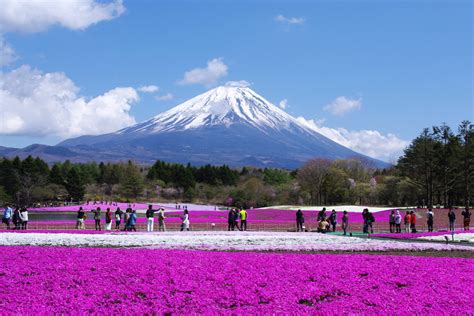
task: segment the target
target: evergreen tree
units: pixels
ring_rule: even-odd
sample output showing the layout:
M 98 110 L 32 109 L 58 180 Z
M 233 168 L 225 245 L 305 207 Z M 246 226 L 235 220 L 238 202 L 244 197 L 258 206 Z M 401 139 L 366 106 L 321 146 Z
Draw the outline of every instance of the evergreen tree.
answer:
M 71 198 L 75 201 L 80 201 L 83 197 L 85 193 L 85 185 L 80 173 L 76 167 L 72 167 L 68 172 L 66 176 L 65 182 L 65 186 L 67 191 Z

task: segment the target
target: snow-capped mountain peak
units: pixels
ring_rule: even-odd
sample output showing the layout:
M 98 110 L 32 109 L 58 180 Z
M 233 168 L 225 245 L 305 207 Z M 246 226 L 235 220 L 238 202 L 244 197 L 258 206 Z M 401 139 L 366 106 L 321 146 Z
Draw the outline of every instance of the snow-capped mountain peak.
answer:
M 214 126 L 219 125 L 228 127 L 234 124 L 247 124 L 264 131 L 270 129 L 286 129 L 293 125 L 297 125 L 299 128 L 308 129 L 291 116 L 258 94 L 248 87 L 224 86 L 220 86 L 195 97 L 169 110 L 158 115 L 147 121 L 119 131 L 118 133 L 153 133 L 173 131 L 180 131 L 208 126 Z

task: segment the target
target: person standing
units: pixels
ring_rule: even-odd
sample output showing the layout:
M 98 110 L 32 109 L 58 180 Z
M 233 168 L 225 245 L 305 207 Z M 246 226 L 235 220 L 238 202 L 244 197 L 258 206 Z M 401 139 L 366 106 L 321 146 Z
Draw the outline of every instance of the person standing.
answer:
M 26 230 L 27 229 L 28 219 L 28 211 L 26 207 L 22 207 L 20 211 L 21 228 L 22 230 Z
M 101 211 L 100 207 L 98 207 L 94 210 L 92 210 L 90 211 L 94 214 L 95 226 L 95 230 L 97 230 L 101 231 Z
M 77 216 L 76 229 L 83 229 L 84 227 L 84 217 L 85 213 L 82 207 L 79 207 L 79 210 L 77 212 Z
M 6 205 L 4 211 L 2 219 L 2 222 L 5 224 L 6 228 L 6 229 L 10 229 L 10 223 L 12 218 L 13 212 L 12 208 L 8 205 Z
M 453 208 L 450 208 L 448 214 L 449 225 L 449 229 L 450 231 L 454 231 L 455 225 L 456 216 L 454 211 Z
M 146 212 L 147 224 L 147 232 L 153 232 L 154 224 L 154 213 L 157 211 L 153 209 L 151 204 L 150 203 Z
M 116 222 L 115 228 L 116 230 L 120 230 L 120 226 L 123 214 L 123 211 L 121 211 L 120 207 L 117 207 L 116 211 L 115 212 L 115 224 Z
M 427 212 L 427 220 L 428 232 L 433 232 L 434 216 L 433 210 L 430 207 Z
M 129 206 L 126 210 L 124 217 L 124 227 L 123 231 L 129 231 L 130 229 L 130 217 L 132 210 Z
M 132 210 L 130 213 L 130 217 L 129 222 L 130 223 L 129 228 L 130 231 L 137 231 L 136 229 L 137 215 L 136 210 Z
M 343 212 L 342 220 L 342 224 L 343 234 L 346 235 L 347 235 L 347 232 L 349 220 L 348 212 L 345 209 Z
M 401 233 L 401 226 L 402 218 L 400 213 L 397 209 L 394 217 L 395 229 L 396 233 Z
M 21 222 L 20 215 L 19 207 L 16 207 L 13 213 L 12 220 L 13 223 L 15 227 L 13 228 L 16 230 L 20 230 L 21 226 Z
M 467 206 L 464 211 L 460 214 L 463 216 L 463 226 L 464 230 L 469 230 L 470 226 L 470 219 L 472 214 Z
M 318 212 L 318 214 L 317 221 L 319 222 L 324 219 L 325 221 L 326 217 L 326 208 L 323 208 L 322 210 Z
M 181 231 L 185 231 L 184 230 L 188 231 L 190 230 L 190 226 L 189 213 L 187 209 L 185 209 L 184 212 L 182 219 Z
M 163 231 L 164 232 L 166 231 L 165 220 L 165 212 L 164 208 L 160 208 L 158 212 L 159 227 L 159 231 Z
M 296 213 L 296 218 L 297 232 L 301 231 L 302 232 L 303 232 L 304 216 L 301 210 L 302 209 L 298 209 L 298 211 Z
M 406 211 L 406 213 L 404 217 L 405 231 L 407 233 L 411 232 L 410 231 L 411 221 L 411 215 L 409 211 Z
M 235 226 L 234 223 L 234 210 L 235 209 L 231 208 L 228 213 L 228 231 L 233 231 Z
M 375 219 L 372 213 L 367 209 L 367 208 L 363 210 L 364 227 L 364 233 L 368 234 L 369 232 L 369 226 L 370 228 L 370 233 L 373 233 L 373 223 L 375 220 Z
M 239 222 L 240 214 L 238 210 L 236 209 L 234 209 L 234 220 L 233 222 L 235 227 L 240 231 L 242 230 L 239 226 Z
M 110 231 L 112 226 L 112 215 L 109 207 L 108 209 L 107 207 L 105 217 L 105 221 L 106 225 L 105 226 L 105 230 Z
M 417 232 L 416 227 L 416 215 L 413 210 L 412 212 L 411 210 L 410 215 L 410 221 L 411 219 L 410 225 L 411 231 L 412 233 L 416 233 Z
M 366 208 L 367 209 L 363 209 L 362 213 L 363 221 L 363 233 L 366 234 L 368 233 L 368 209 Z
M 247 221 L 248 215 L 246 210 L 242 208 L 239 214 L 240 214 L 241 226 L 241 230 L 246 231 L 247 229 Z
M 392 210 L 389 216 L 389 221 L 390 233 L 394 233 L 395 227 L 395 210 Z
M 330 220 L 330 224 L 332 227 L 332 231 L 334 232 L 336 231 L 337 221 L 337 214 L 335 210 L 333 209 L 329 219 Z

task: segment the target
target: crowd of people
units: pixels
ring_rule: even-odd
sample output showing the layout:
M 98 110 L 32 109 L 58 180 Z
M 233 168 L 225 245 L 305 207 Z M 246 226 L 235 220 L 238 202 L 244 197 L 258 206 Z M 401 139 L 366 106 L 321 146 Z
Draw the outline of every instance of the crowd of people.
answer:
M 2 219 L 2 223 L 5 224 L 6 229 L 22 230 L 26 230 L 28 225 L 28 211 L 26 207 L 15 207 L 14 211 L 10 205 L 6 205 L 3 214 Z M 10 225 L 13 224 L 13 226 Z
M 114 231 L 137 231 L 137 213 L 132 204 L 128 205 L 127 209 L 123 211 L 115 203 L 116 209 L 113 213 L 110 207 L 106 207 L 105 216 L 99 206 L 87 212 L 80 206 L 77 212 L 76 229 L 86 229 L 85 222 L 89 212 L 94 220 L 95 230 L 102 231 L 102 217 L 105 218 L 104 230 L 111 231 L 115 219 Z M 390 233 L 402 233 L 402 222 L 404 226 L 404 233 L 417 233 L 417 214 L 412 210 L 407 210 L 403 216 L 399 210 L 391 210 L 388 221 Z M 6 229 L 26 230 L 28 226 L 28 211 L 26 207 L 13 207 L 5 204 L 2 221 Z M 316 230 L 321 233 L 333 232 L 337 231 L 338 218 L 336 210 L 329 212 L 324 208 L 317 213 L 316 224 Z M 245 209 L 231 208 L 228 213 L 228 231 L 247 231 L 248 214 Z M 158 220 L 158 231 L 166 232 L 165 215 L 165 208 L 154 209 L 153 205 L 149 205 L 145 213 L 146 221 L 146 231 L 151 233 L 154 229 L 155 216 Z M 375 215 L 366 208 L 362 211 L 363 226 L 362 230 L 364 234 L 374 233 Z M 309 231 L 305 225 L 305 217 L 300 208 L 296 213 L 296 232 Z M 184 206 L 184 211 L 181 217 L 180 231 L 190 231 L 190 220 L 188 208 Z M 433 232 L 435 219 L 435 213 L 430 207 L 426 212 L 427 232 Z M 467 206 L 461 213 L 463 220 L 463 230 L 469 230 L 472 213 Z M 447 214 L 448 220 L 448 231 L 455 231 L 456 214 L 454 208 L 450 208 Z M 349 214 L 345 209 L 342 214 L 340 226 L 344 235 L 348 235 L 349 221 Z
M 407 210 L 403 217 L 399 210 L 391 210 L 389 217 L 389 227 L 390 233 L 402 233 L 402 221 L 404 224 L 404 232 L 409 233 L 417 233 L 417 214 L 412 210 Z M 332 232 L 336 232 L 337 222 L 337 212 L 334 210 L 328 215 L 325 207 L 317 214 L 317 231 L 321 233 Z M 362 230 L 364 234 L 374 234 L 373 224 L 375 220 L 374 214 L 366 208 L 362 211 L 363 225 Z M 305 221 L 303 212 L 299 209 L 296 213 L 296 231 L 299 232 L 308 231 L 304 225 Z M 461 213 L 463 220 L 463 230 L 469 230 L 472 213 L 469 208 L 465 208 Z M 426 211 L 427 227 L 428 232 L 433 232 L 434 226 L 434 211 L 430 208 Z M 456 215 L 453 208 L 450 208 L 448 212 L 448 229 L 454 232 L 455 226 Z M 344 235 L 347 235 L 349 223 L 349 213 L 344 209 L 342 219 L 341 228 Z
M 247 222 L 248 214 L 246 210 L 244 209 L 240 209 L 240 210 L 233 208 L 231 208 L 228 213 L 228 231 L 234 231 L 237 227 L 237 230 L 242 231 L 246 231 L 247 229 Z M 239 223 L 239 219 L 240 221 L 240 226 Z

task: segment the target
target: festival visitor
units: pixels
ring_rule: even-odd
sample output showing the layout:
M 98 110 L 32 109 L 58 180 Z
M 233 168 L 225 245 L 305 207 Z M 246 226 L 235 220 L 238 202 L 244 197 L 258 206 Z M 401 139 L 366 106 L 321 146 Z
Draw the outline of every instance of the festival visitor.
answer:
M 323 208 L 322 210 L 318 212 L 318 214 L 317 221 L 319 222 L 324 219 L 326 219 L 326 208 Z
M 132 211 L 132 210 L 129 206 L 126 210 L 124 218 L 124 227 L 123 231 L 128 231 L 130 227 L 130 215 Z
M 454 231 L 455 223 L 456 216 L 454 210 L 451 208 L 450 207 L 448 214 L 449 225 L 449 229 L 450 231 Z
M 240 215 L 239 211 L 236 209 L 234 209 L 234 226 L 240 231 L 242 230 L 239 226 L 238 220 L 239 222 Z
M 2 222 L 5 224 L 6 228 L 6 229 L 10 229 L 10 224 L 12 216 L 13 211 L 11 207 L 8 205 L 6 205 L 4 211 L 3 217 L 2 218 Z
M 182 218 L 181 231 L 187 230 L 188 232 L 190 229 L 189 213 L 187 209 L 184 209 L 184 213 Z
M 346 235 L 347 235 L 347 232 L 349 220 L 348 212 L 345 209 L 343 212 L 342 220 L 342 224 L 343 234 Z
M 389 223 L 390 229 L 390 233 L 393 233 L 395 229 L 395 210 L 392 210 L 389 216 Z
M 329 218 L 330 224 L 332 227 L 332 231 L 334 232 L 336 231 L 337 221 L 337 214 L 335 210 L 333 209 L 331 214 Z
M 405 231 L 407 233 L 411 232 L 410 231 L 411 220 L 411 216 L 410 211 L 406 211 L 406 213 L 404 217 Z
M 472 214 L 467 206 L 464 211 L 460 214 L 463 216 L 463 224 L 464 230 L 469 230 L 470 226 L 470 218 Z
M 296 213 L 296 218 L 297 232 L 301 231 L 302 232 L 303 232 L 304 216 L 301 210 L 302 209 L 298 209 L 298 211 Z
M 154 213 L 157 211 L 153 209 L 151 204 L 150 203 L 146 212 L 147 224 L 147 232 L 151 232 L 153 231 L 154 223 Z
M 28 209 L 27 211 L 26 207 L 22 207 L 20 211 L 21 228 L 22 230 L 26 230 L 27 229 L 28 219 Z
M 81 206 L 77 212 L 77 216 L 76 229 L 83 229 L 84 227 L 84 217 L 85 213 L 82 207 Z
M 410 225 L 411 231 L 412 233 L 416 233 L 417 232 L 416 227 L 416 215 L 413 210 L 412 212 L 411 210 L 410 215 Z
M 234 230 L 235 225 L 234 224 L 234 210 L 235 209 L 231 208 L 228 213 L 228 231 Z
M 110 208 L 108 208 L 106 209 L 105 220 L 106 224 L 104 229 L 110 231 L 112 226 L 112 217 L 111 213 Z
M 165 220 L 165 212 L 164 208 L 160 208 L 158 212 L 159 230 L 164 232 L 166 231 Z
M 397 209 L 394 217 L 395 227 L 396 233 L 401 233 L 401 226 L 402 218 L 400 213 Z
M 329 229 L 329 222 L 325 219 L 327 218 L 324 218 L 319 222 L 318 227 L 318 232 L 322 233 L 326 233 Z
M 21 226 L 20 212 L 18 207 L 16 207 L 13 213 L 12 220 L 13 223 L 15 227 L 13 228 L 16 230 L 20 230 Z
M 129 230 L 132 231 L 136 231 L 136 227 L 137 217 L 136 210 L 132 210 L 130 213 L 129 224 Z
M 246 210 L 242 208 L 239 214 L 240 215 L 241 225 L 241 230 L 246 231 L 247 229 L 247 221 L 248 215 Z
M 373 222 L 375 222 L 375 219 L 373 214 L 366 208 L 367 209 L 364 209 L 362 214 L 364 222 L 363 232 L 367 234 L 369 233 L 369 226 L 370 228 L 370 233 L 374 234 L 373 233 Z
M 116 230 L 120 230 L 120 226 L 123 214 L 123 211 L 121 211 L 120 207 L 117 207 L 116 211 L 115 212 L 115 224 L 116 222 L 115 228 Z
M 101 230 L 101 211 L 100 207 L 97 207 L 97 209 L 92 209 L 91 212 L 94 213 L 95 226 L 95 230 Z
M 433 232 L 434 216 L 433 210 L 430 207 L 427 212 L 427 220 L 428 232 Z

